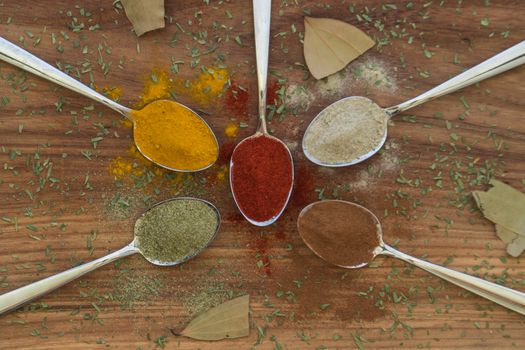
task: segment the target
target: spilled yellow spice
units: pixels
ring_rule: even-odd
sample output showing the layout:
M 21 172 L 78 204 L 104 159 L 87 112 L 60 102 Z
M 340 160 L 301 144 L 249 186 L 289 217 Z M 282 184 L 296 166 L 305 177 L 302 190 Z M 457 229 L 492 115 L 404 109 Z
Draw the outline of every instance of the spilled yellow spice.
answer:
M 147 105 L 139 111 L 133 111 L 132 116 L 134 120 L 134 136 L 135 142 L 141 153 L 151 160 L 167 168 L 183 171 L 196 171 L 207 167 L 215 162 L 218 156 L 218 145 L 212 132 L 205 122 L 187 108 L 175 102 L 166 100 L 158 100 Z
M 157 166 L 142 155 L 133 144 L 129 149 L 129 157 L 124 157 L 118 156 L 111 161 L 108 167 L 108 173 L 116 179 L 120 181 L 127 180 L 136 180 L 139 178 L 148 178 L 150 173 L 154 174 L 156 179 L 167 185 L 165 188 L 170 188 L 174 193 L 178 193 L 181 187 L 184 183 L 192 178 L 193 173 L 176 173 Z
M 107 97 L 115 101 L 119 100 L 122 94 L 122 89 L 121 87 L 113 86 L 105 86 L 101 88 L 96 85 L 95 86 L 95 90 L 100 93 L 104 94 Z
M 179 94 L 190 95 L 191 99 L 203 105 L 209 104 L 221 96 L 225 88 L 229 81 L 229 74 L 226 68 L 214 68 L 201 72 L 195 81 L 172 80 L 166 70 L 155 70 L 150 74 L 145 81 L 143 90 L 139 100 L 135 105 L 135 109 L 141 109 L 153 101 L 172 98 L 172 91 Z M 133 144 L 129 151 L 130 159 L 123 157 L 118 157 L 112 160 L 108 168 L 108 173 L 119 180 L 130 179 L 147 175 L 150 171 L 157 176 L 169 175 L 171 185 L 184 180 L 170 171 L 160 167 L 155 166 L 152 162 L 143 156 Z M 217 180 L 223 180 L 227 177 L 228 169 L 220 167 L 216 175 Z M 121 88 L 104 90 L 107 93 L 121 93 Z M 238 130 L 234 127 L 230 127 L 228 134 L 236 136 Z M 215 152 L 209 152 L 208 157 L 215 160 L 218 155 L 218 149 L 216 149 L 216 154 L 212 156 Z M 126 119 L 121 122 L 126 126 L 132 128 L 132 123 Z M 141 119 L 145 121 L 147 117 Z
M 174 87 L 177 93 L 182 94 L 190 95 L 192 100 L 202 105 L 208 105 L 222 95 L 226 86 L 229 81 L 229 71 L 225 68 L 209 68 L 209 69 L 202 71 L 196 80 L 187 82 L 182 81 Z
M 154 101 L 162 99 L 167 99 L 171 98 L 170 90 L 173 84 L 166 71 L 158 70 L 154 70 L 151 75 L 146 82 L 140 99 L 136 105 L 139 109 Z
M 111 161 L 108 168 L 108 173 L 118 179 L 122 179 L 126 175 L 130 174 L 136 176 L 141 176 L 143 173 L 143 169 L 137 167 L 137 164 L 130 160 L 122 158 L 123 157 L 118 156 Z
M 109 87 L 105 86 L 103 89 L 103 93 L 109 98 L 115 101 L 118 101 L 120 98 L 122 94 L 122 89 L 119 87 Z
M 237 137 L 239 126 L 236 124 L 232 122 L 231 122 L 227 124 L 224 132 L 226 136 L 230 138 L 234 138 Z
M 218 182 L 222 182 L 223 181 L 228 177 L 229 171 L 229 167 L 225 165 L 219 167 L 216 173 L 216 179 Z

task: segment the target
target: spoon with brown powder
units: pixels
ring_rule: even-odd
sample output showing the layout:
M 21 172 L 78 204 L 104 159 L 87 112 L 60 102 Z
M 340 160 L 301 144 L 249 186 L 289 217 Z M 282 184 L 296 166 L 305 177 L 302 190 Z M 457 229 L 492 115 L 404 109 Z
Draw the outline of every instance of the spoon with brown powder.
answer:
M 387 123 L 390 118 L 409 109 L 444 95 L 448 94 L 506 71 L 525 63 L 525 41 L 522 42 L 496 55 L 489 59 L 422 94 L 398 105 L 384 109 L 368 98 L 358 96 L 348 97 L 333 103 L 321 111 L 312 121 L 305 132 L 302 143 L 303 151 L 309 160 L 318 165 L 330 167 L 341 167 L 356 164 L 369 158 L 379 151 L 387 139 Z
M 298 232 L 306 244 L 313 252 L 324 260 L 337 266 L 352 269 L 366 266 L 378 255 L 392 256 L 418 267 L 474 293 L 519 313 L 525 316 L 525 293 L 521 292 L 475 277 L 428 262 L 405 254 L 384 243 L 382 237 L 382 229 L 378 218 L 368 209 L 358 204 L 339 200 L 327 200 L 313 203 L 304 208 L 301 212 L 298 219 Z
M 105 256 L 9 292 L 4 294 L 0 295 L 0 315 L 13 310 L 24 304 L 42 296 L 98 268 L 124 257 L 139 253 L 151 263 L 160 266 L 173 266 L 183 263 L 197 255 L 211 243 L 218 231 L 220 224 L 220 215 L 216 207 L 204 200 L 186 197 L 181 197 L 164 201 L 155 205 L 142 214 L 136 221 L 134 229 L 135 237 L 133 241 L 123 248 Z

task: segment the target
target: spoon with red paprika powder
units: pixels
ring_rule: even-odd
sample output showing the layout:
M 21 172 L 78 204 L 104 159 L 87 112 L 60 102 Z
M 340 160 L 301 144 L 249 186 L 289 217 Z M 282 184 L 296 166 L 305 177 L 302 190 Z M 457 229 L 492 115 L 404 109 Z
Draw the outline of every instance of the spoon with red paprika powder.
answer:
M 254 25 L 258 86 L 259 117 L 257 130 L 255 134 L 241 141 L 234 150 L 230 162 L 230 185 L 235 202 L 240 211 L 249 222 L 257 226 L 267 226 L 276 221 L 285 209 L 291 194 L 294 176 L 292 156 L 287 146 L 279 139 L 268 134 L 265 117 L 266 113 L 266 101 L 271 9 L 271 0 L 253 0 Z
M 363 267 L 369 264 L 377 255 L 385 255 L 394 257 L 416 266 L 463 288 L 519 313 L 525 315 L 525 293 L 521 292 L 478 278 L 407 255 L 384 243 L 382 237 L 382 228 L 379 220 L 369 209 L 357 204 L 339 200 L 327 200 L 313 203 L 304 208 L 301 212 L 298 219 L 298 231 L 306 245 L 317 255 L 324 260 L 334 265 L 350 269 Z

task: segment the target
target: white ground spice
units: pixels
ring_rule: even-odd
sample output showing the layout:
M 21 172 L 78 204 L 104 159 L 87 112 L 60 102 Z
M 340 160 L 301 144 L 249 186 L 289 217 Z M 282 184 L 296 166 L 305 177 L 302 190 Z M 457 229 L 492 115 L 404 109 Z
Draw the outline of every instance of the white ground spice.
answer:
M 329 97 L 341 97 L 345 95 L 347 89 L 350 85 L 352 81 L 352 75 L 349 69 L 345 68 L 339 72 L 333 74 L 323 79 L 319 80 L 315 83 L 315 88 L 317 92 L 320 96 L 324 98 Z
M 377 59 L 373 58 L 365 62 L 357 64 L 353 69 L 353 76 L 357 81 L 365 84 L 369 88 L 381 91 L 395 92 L 397 89 L 397 85 L 393 74 L 391 73 L 392 69 L 390 69 L 386 63 Z
M 382 108 L 366 97 L 349 97 L 336 102 L 325 109 L 316 117 L 307 130 L 303 140 L 303 149 L 309 158 L 313 158 L 322 163 L 329 164 L 350 163 L 377 148 L 385 138 L 388 116 Z
M 292 110 L 295 114 L 307 111 L 315 99 L 315 96 L 309 89 L 306 85 L 297 85 L 293 84 L 287 87 L 285 97 L 285 101 L 287 108 Z

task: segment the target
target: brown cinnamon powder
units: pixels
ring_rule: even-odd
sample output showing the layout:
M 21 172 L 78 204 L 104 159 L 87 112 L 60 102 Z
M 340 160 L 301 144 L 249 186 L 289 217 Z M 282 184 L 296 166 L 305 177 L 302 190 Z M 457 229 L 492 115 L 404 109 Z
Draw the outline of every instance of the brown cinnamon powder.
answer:
M 352 203 L 338 200 L 328 200 L 317 202 L 303 209 L 298 220 L 298 230 L 305 243 L 319 256 L 332 264 L 344 267 L 350 267 L 368 264 L 373 258 L 373 249 L 379 245 L 378 232 L 379 228 L 377 220 L 368 214 L 365 209 Z

